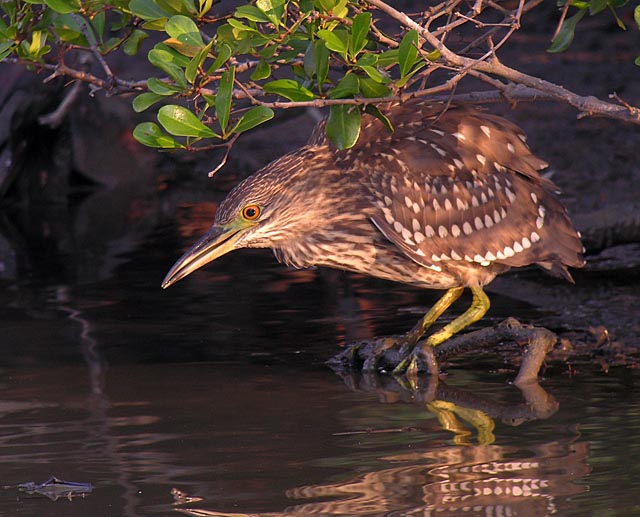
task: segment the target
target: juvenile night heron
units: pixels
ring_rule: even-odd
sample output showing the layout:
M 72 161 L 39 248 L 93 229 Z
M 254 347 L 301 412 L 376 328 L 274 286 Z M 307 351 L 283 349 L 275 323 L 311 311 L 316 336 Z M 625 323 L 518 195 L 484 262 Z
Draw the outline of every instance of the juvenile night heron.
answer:
M 482 288 L 507 269 L 535 264 L 553 274 L 573 281 L 566 267 L 581 267 L 584 263 L 580 238 L 555 194 L 556 186 L 537 172 L 548 164 L 532 154 L 520 129 L 508 120 L 463 106 L 450 107 L 414 100 L 382 107 L 394 126 L 393 134 L 378 119 L 364 114 L 361 136 L 353 149 L 335 150 L 324 136 L 324 126 L 321 122 L 305 146 L 270 163 L 235 187 L 219 207 L 212 228 L 175 263 L 162 283 L 163 289 L 226 253 L 239 248 L 272 248 L 278 260 L 293 267 L 327 266 L 426 288 L 448 290 L 444 295 L 400 342 L 401 368 L 415 367 L 422 350 L 438 345 L 485 315 L 490 303 Z M 468 310 L 438 331 L 421 340 L 426 331 L 460 295 L 467 286 L 474 297 Z

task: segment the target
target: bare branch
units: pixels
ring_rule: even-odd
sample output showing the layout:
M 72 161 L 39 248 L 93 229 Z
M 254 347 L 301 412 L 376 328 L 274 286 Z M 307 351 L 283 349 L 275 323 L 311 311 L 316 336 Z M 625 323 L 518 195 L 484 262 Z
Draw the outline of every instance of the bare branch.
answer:
M 82 88 L 83 84 L 81 81 L 76 80 L 66 94 L 64 98 L 59 105 L 53 112 L 39 116 L 37 120 L 40 125 L 47 126 L 54 129 L 60 126 L 76 100 Z
M 480 60 L 467 58 L 452 51 L 445 45 L 432 33 L 423 27 L 407 15 L 391 6 L 381 0 L 367 0 L 367 2 L 408 28 L 416 30 L 430 45 L 439 50 L 445 61 L 462 71 L 472 69 L 488 74 L 495 75 L 538 91 L 574 107 L 585 116 L 603 116 L 637 124 L 640 124 L 640 114 L 637 108 L 630 109 L 626 106 L 610 103 L 591 96 L 581 96 L 560 86 L 539 78 L 525 74 L 502 64 L 495 59 L 489 60 Z
M 37 63 L 37 67 L 44 70 L 53 70 L 52 74 L 47 77 L 43 82 L 48 82 L 58 77 L 66 76 L 92 85 L 99 89 L 109 89 L 108 82 L 90 73 L 75 69 L 68 66 L 61 59 L 57 64 L 47 63 Z M 113 93 L 119 94 L 123 93 L 142 92 L 147 90 L 147 84 L 146 80 L 138 81 L 125 81 L 114 76 L 114 85 L 111 89 Z M 10 63 L 33 66 L 33 63 L 16 58 L 6 58 L 5 61 Z
M 219 144 L 212 146 L 207 146 L 207 148 L 201 148 L 201 150 L 210 149 L 216 147 L 225 147 L 226 149 L 225 153 L 222 159 L 217 166 L 208 173 L 209 178 L 213 177 L 216 173 L 226 165 L 229 156 L 233 146 L 239 137 L 241 133 L 236 133 L 231 139 L 223 144 Z
M 96 45 L 96 37 L 89 25 L 84 18 L 75 13 L 71 13 L 71 16 L 78 24 L 90 47 L 92 54 L 101 66 L 107 77 L 107 82 L 109 85 L 108 91 L 112 88 L 115 83 L 115 77 L 109 66 Z

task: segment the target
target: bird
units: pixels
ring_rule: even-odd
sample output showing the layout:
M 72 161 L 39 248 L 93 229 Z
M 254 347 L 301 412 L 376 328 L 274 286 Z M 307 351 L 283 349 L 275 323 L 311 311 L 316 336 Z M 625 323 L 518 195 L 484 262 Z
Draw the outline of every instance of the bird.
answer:
M 243 248 L 271 248 L 279 262 L 295 268 L 330 267 L 429 289 L 446 290 L 443 295 L 410 331 L 398 342 L 401 360 L 393 373 L 417 371 L 425 354 L 485 316 L 491 304 L 483 288 L 498 275 L 512 268 L 536 265 L 553 275 L 574 282 L 568 268 L 581 268 L 585 262 L 581 239 L 558 197 L 558 187 L 540 172 L 549 165 L 530 151 L 524 131 L 509 120 L 472 106 L 414 99 L 404 102 L 391 102 L 377 106 L 392 125 L 390 129 L 383 118 L 364 113 L 357 143 L 349 149 L 336 149 L 326 135 L 326 119 L 318 124 L 305 145 L 273 161 L 238 184 L 219 205 L 212 228 L 175 262 L 162 283 L 164 289 L 206 264 L 231 251 Z M 466 289 L 472 292 L 472 302 L 466 311 L 428 336 L 429 329 Z

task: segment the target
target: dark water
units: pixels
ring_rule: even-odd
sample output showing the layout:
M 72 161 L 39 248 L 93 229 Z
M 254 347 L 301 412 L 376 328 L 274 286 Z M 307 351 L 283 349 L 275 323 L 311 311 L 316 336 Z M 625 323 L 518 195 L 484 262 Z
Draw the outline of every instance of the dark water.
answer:
M 191 208 L 175 208 L 176 200 L 143 200 L 134 196 L 118 203 L 102 194 L 68 215 L 68 224 L 52 225 L 45 213 L 28 220 L 5 218 L 2 228 L 2 276 L 0 282 L 0 486 L 0 515 L 54 516 L 223 515 L 640 515 L 639 481 L 640 477 L 640 374 L 634 369 L 612 368 L 606 373 L 585 365 L 570 375 L 567 365 L 550 364 L 540 385 L 521 391 L 509 383 L 516 371 L 500 357 L 486 354 L 458 359 L 448 366 L 446 380 L 411 391 L 387 377 L 339 377 L 323 365 L 346 341 L 406 330 L 437 294 L 329 271 L 290 271 L 277 264 L 267 251 L 236 252 L 163 292 L 158 286 L 171 263 L 208 223 L 213 206 L 203 202 Z M 503 283 L 492 294 L 494 306 L 486 325 L 512 315 L 533 322 L 566 320 L 566 314 L 552 303 L 536 306 Z M 17 484 L 43 482 L 51 476 L 93 485 L 89 495 L 69 499 L 62 489 L 57 500 L 18 490 Z M 586 298 L 587 288 L 560 285 L 536 275 L 525 278 L 527 288 L 556 293 L 553 301 L 575 288 Z M 583 327 L 574 321 L 558 327 Z

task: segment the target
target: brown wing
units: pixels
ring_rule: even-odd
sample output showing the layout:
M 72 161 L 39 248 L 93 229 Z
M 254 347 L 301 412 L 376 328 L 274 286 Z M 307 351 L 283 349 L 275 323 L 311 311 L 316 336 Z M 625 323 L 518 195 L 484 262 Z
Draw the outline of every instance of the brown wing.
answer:
M 467 108 L 455 107 L 443 112 L 443 107 L 414 102 L 391 108 L 388 113 L 396 130 L 391 134 L 375 119 L 366 120 L 357 146 L 350 151 L 342 152 L 339 159 L 362 171 L 363 178 L 380 213 L 372 218 L 381 232 L 416 262 L 430 268 L 473 267 L 480 269 L 496 265 L 523 266 L 534 263 L 570 279 L 565 266 L 580 267 L 583 263 L 581 242 L 564 209 L 555 196 L 555 186 L 537 173 L 547 164 L 531 153 L 519 128 L 504 119 Z

